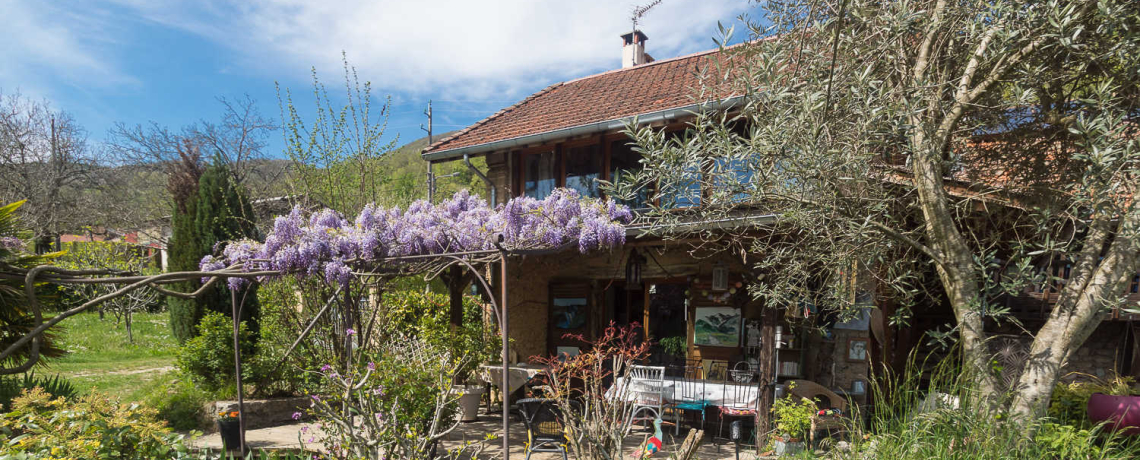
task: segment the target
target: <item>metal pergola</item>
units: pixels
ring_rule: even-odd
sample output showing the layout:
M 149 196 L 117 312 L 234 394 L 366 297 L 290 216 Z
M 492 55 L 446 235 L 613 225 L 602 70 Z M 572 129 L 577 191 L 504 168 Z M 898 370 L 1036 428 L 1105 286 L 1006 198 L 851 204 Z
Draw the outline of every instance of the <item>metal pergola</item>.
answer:
M 8 358 L 25 346 L 31 347 L 28 359 L 21 365 L 0 369 L 0 375 L 14 374 L 29 371 L 39 360 L 44 331 L 66 319 L 111 299 L 119 297 L 138 289 L 151 288 L 164 295 L 187 299 L 197 298 L 222 279 L 241 278 L 255 284 L 260 277 L 288 275 L 283 272 L 272 270 L 244 271 L 242 264 L 235 264 L 221 270 L 172 272 L 148 276 L 112 270 L 73 270 L 47 265 L 24 269 L 7 266 L 0 267 L 0 278 L 24 281 L 25 292 L 34 321 L 32 330 L 0 352 L 0 361 Z M 502 382 L 509 382 L 509 282 L 507 260 L 512 256 L 552 254 L 573 246 L 568 244 L 553 248 L 531 249 L 508 249 L 503 247 L 504 237 L 499 235 L 493 249 L 391 257 L 371 261 L 371 270 L 352 272 L 356 278 L 369 285 L 400 277 L 424 275 L 426 279 L 433 279 L 449 268 L 459 266 L 467 269 L 489 298 L 501 335 Z M 116 290 L 64 311 L 45 321 L 36 294 L 36 286 L 43 283 L 58 284 L 99 284 L 120 286 Z M 246 425 L 242 387 L 242 362 L 239 333 L 242 304 L 235 289 L 231 291 L 234 351 L 241 448 L 245 448 Z M 509 460 L 509 400 L 510 394 L 502 388 L 502 448 L 504 460 Z M 315 327 L 319 319 L 328 311 L 336 298 L 335 293 L 314 317 L 282 357 L 283 362 Z M 169 284 L 208 277 L 201 287 L 192 292 L 181 292 L 165 288 Z M 496 263 L 500 268 L 499 298 L 495 297 L 485 274 Z M 351 261 L 359 265 L 365 261 Z

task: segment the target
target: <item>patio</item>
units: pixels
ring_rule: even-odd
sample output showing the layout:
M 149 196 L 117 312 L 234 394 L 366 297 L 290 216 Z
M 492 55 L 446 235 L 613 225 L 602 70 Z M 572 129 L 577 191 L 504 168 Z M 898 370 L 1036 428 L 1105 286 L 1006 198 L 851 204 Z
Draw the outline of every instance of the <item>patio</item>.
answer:
M 295 449 L 300 447 L 299 441 L 303 427 L 308 427 L 308 432 L 315 432 L 316 425 L 301 423 L 247 431 L 247 444 L 253 449 Z M 501 417 L 497 414 L 491 415 L 481 414 L 477 422 L 463 423 L 442 443 L 446 447 L 454 447 L 464 440 L 482 439 L 489 434 L 502 434 Z M 698 449 L 698 457 L 703 460 L 727 460 L 736 459 L 732 443 L 721 439 L 714 440 L 710 437 L 715 434 L 715 429 L 706 430 L 706 435 Z M 511 418 L 510 451 L 512 459 L 525 459 L 524 446 L 526 439 L 526 430 L 524 424 L 516 418 Z M 639 426 L 634 429 L 626 439 L 625 450 L 631 454 L 652 432 Z M 670 429 L 665 431 L 665 437 L 662 452 L 655 454 L 653 458 L 666 458 L 673 447 L 678 446 L 683 440 L 685 432 L 675 440 Z M 218 434 L 212 432 L 194 441 L 194 447 L 217 449 L 221 448 L 221 440 Z M 500 445 L 498 441 L 490 441 L 479 459 L 489 459 L 499 457 Z M 553 453 L 534 453 L 531 458 L 536 460 L 561 459 L 560 455 Z M 757 458 L 754 451 L 742 445 L 740 459 L 749 460 Z

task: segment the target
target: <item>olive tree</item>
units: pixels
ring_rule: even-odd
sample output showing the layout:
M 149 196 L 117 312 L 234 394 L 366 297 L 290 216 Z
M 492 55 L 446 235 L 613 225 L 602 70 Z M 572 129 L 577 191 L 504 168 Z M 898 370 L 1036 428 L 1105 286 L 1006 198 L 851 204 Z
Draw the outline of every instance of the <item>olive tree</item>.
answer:
M 778 0 L 763 3 L 749 27 L 750 42 L 724 49 L 699 70 L 702 83 L 693 93 L 698 102 L 743 96 L 733 111 L 698 111 L 687 133 L 679 136 L 648 128 L 629 129 L 643 155 L 643 169 L 610 187 L 619 198 L 648 192 L 655 231 L 668 237 L 734 246 L 754 264 L 759 275 L 750 292 L 774 305 L 795 305 L 806 297 L 815 304 L 844 310 L 853 305 L 853 271 L 868 274 L 896 299 L 913 301 L 918 294 L 947 304 L 954 314 L 953 330 L 963 352 L 963 364 L 983 402 L 1026 419 L 1043 415 L 1063 365 L 1091 334 L 1108 308 L 1122 306 L 1127 281 L 1140 269 L 1140 207 L 1135 202 L 1140 164 L 1135 117 L 1140 109 L 1140 14 L 1132 1 L 958 1 Z M 1058 299 L 1029 346 L 1029 358 L 1011 392 L 1004 392 L 994 375 L 984 326 L 988 321 L 1011 320 L 997 299 L 1034 285 L 1059 289 Z M 757 212 L 775 214 L 774 225 L 718 230 L 677 224 Z M 1063 280 L 1050 276 L 1049 265 L 1070 264 L 1072 275 Z M 910 320 L 905 307 L 890 319 L 900 325 Z

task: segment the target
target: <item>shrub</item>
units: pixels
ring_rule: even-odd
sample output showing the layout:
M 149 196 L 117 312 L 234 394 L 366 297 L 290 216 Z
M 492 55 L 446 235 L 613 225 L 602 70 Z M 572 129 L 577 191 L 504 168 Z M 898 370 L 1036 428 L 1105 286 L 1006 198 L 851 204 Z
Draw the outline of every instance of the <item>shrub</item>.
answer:
M 41 388 L 54 398 L 71 398 L 78 392 L 72 383 L 58 375 L 50 377 L 37 377 L 31 372 L 20 377 L 14 376 L 0 376 L 0 407 L 5 411 L 10 410 L 12 401 L 26 390 Z
M 123 404 L 102 395 L 92 394 L 70 401 L 60 398 L 53 399 L 46 391 L 36 388 L 15 399 L 11 412 L 0 416 L 0 458 L 43 459 L 181 459 L 190 458 L 190 451 L 183 436 L 174 433 L 157 420 L 153 410 L 136 404 Z
M 461 328 L 453 331 L 449 323 L 448 312 L 448 296 L 419 290 L 403 289 L 385 292 L 382 299 L 385 309 L 385 317 L 381 326 L 381 337 L 407 336 L 419 338 L 437 348 L 445 349 L 453 356 L 464 358 L 464 367 L 457 371 L 458 380 L 467 380 L 476 366 L 499 357 L 501 342 L 498 335 L 490 332 L 484 326 L 482 304 L 474 296 L 463 296 L 464 318 Z
M 199 335 L 186 342 L 178 352 L 177 367 L 208 390 L 216 390 L 234 384 L 234 362 L 233 329 L 231 319 L 217 312 L 210 312 L 203 316 L 198 328 Z M 239 327 L 239 341 L 242 347 L 243 363 L 243 379 L 252 382 L 257 380 L 260 375 L 260 367 L 255 357 L 256 347 L 251 340 L 246 326 L 243 321 Z
M 204 390 L 186 379 L 175 381 L 159 386 L 145 398 L 144 405 L 155 409 L 158 419 L 165 421 L 170 428 L 181 431 L 207 428 L 209 419 L 206 409 L 206 404 L 215 399 L 211 393 Z
M 479 447 L 476 443 L 465 442 L 450 450 L 438 449 L 438 441 L 454 430 L 460 421 L 455 416 L 459 394 L 451 390 L 453 378 L 463 359 L 452 357 L 446 349 L 437 348 L 421 339 L 401 338 L 387 342 L 383 345 L 376 362 L 359 362 L 346 368 L 335 369 L 330 365 L 322 366 L 316 373 L 323 378 L 327 387 L 325 395 L 312 397 L 313 403 L 310 412 L 316 419 L 324 436 L 320 440 L 329 458 L 340 460 L 378 460 L 386 458 L 429 460 L 444 458 L 478 458 L 470 449 Z M 302 428 L 302 442 L 317 442 L 313 436 L 306 440 L 307 430 Z
M 1087 404 L 1091 394 L 1100 393 L 1114 395 L 1127 395 L 1132 394 L 1134 381 L 1131 377 L 1120 377 L 1104 380 L 1089 376 L 1091 381 L 1078 381 L 1067 383 L 1059 383 L 1055 388 L 1051 398 L 1048 415 L 1052 418 L 1061 423 L 1087 428 L 1091 426 L 1087 416 Z
M 801 440 L 805 439 L 811 426 L 811 418 L 816 414 L 817 410 L 815 403 L 808 399 L 790 396 L 776 399 L 771 406 L 771 411 L 777 435 L 784 435 Z
M 632 364 L 644 361 L 649 355 L 649 343 L 641 339 L 639 324 L 635 322 L 626 327 L 617 327 L 612 321 L 599 338 L 592 341 L 581 335 L 565 335 L 588 344 L 579 355 L 568 357 L 535 357 L 531 359 L 551 368 L 548 374 L 549 384 L 544 387 L 545 396 L 555 400 L 564 418 L 567 445 L 574 457 L 581 459 L 616 459 L 625 457 L 623 443 L 632 420 L 628 416 L 635 398 L 630 398 L 633 385 L 615 383 L 621 381 L 628 382 Z
M 667 337 L 660 340 L 660 344 L 666 353 L 672 356 L 678 357 L 682 357 L 686 356 L 687 350 L 687 337 L 682 335 Z

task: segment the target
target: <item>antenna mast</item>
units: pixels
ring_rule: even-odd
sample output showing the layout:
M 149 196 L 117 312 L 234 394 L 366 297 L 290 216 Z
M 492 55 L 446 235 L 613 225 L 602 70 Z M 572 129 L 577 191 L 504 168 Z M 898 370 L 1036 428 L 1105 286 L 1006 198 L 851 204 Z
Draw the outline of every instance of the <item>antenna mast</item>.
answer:
M 637 25 L 640 19 L 646 15 L 651 9 L 661 4 L 663 0 L 655 0 L 642 6 L 635 7 L 632 12 L 631 19 L 632 29 L 631 34 L 631 40 L 636 40 Z
M 428 136 L 428 148 L 433 144 L 433 120 L 432 101 L 429 99 L 428 107 L 424 112 L 427 118 L 427 127 L 425 128 L 423 124 L 419 125 L 421 129 L 427 132 Z M 433 169 L 433 162 L 427 160 L 427 179 L 428 199 L 429 203 L 434 202 L 435 180 Z

